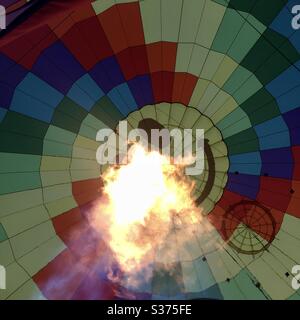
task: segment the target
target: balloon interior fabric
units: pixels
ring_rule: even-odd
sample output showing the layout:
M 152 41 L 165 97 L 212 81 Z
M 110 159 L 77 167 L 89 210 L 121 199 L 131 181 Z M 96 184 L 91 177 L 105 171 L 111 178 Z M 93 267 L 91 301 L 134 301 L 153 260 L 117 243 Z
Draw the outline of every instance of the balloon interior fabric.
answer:
M 293 267 L 300 264 L 300 101 L 300 32 L 292 28 L 292 8 L 298 1 L 276 0 L 129 0 L 19 1 L 5 0 L 8 27 L 0 38 L 0 265 L 6 269 L 6 290 L 0 290 L 0 299 L 198 299 L 300 299 L 300 291 L 292 288 Z M 164 257 L 157 252 L 151 277 L 133 289 L 113 282 L 105 271 L 105 260 L 109 250 L 102 238 L 88 223 L 89 211 L 102 195 L 102 170 L 95 157 L 99 144 L 96 140 L 97 131 L 102 128 L 115 129 L 120 121 L 126 118 L 133 127 L 150 126 L 205 129 L 205 172 L 196 178 L 197 205 L 213 228 L 207 231 L 201 224 L 188 243 L 179 246 L 174 239 L 169 244 L 176 247 L 177 255 L 167 273 L 163 268 Z M 25 12 L 26 18 L 17 23 Z

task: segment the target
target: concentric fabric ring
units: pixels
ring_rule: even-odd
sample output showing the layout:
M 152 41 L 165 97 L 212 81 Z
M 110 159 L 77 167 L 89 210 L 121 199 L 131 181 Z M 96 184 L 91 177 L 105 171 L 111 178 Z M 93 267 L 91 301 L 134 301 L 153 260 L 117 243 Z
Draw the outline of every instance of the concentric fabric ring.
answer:
M 95 159 L 97 147 L 96 134 L 102 128 L 116 129 L 120 120 L 128 118 L 136 128 L 141 119 L 154 119 L 166 127 L 175 127 L 186 121 L 185 127 L 191 126 L 196 116 L 200 114 L 198 126 L 205 129 L 208 141 L 206 156 L 214 160 L 214 182 L 210 191 L 204 191 L 210 176 L 205 172 L 199 191 L 199 205 L 203 208 L 212 227 L 198 225 L 197 230 L 189 230 L 193 236 L 189 244 L 177 244 L 178 254 L 171 273 L 165 273 L 160 267 L 164 253 L 157 257 L 157 268 L 149 282 L 134 291 L 122 288 L 124 296 L 150 299 L 163 298 L 264 299 L 299 299 L 300 294 L 291 287 L 291 272 L 293 265 L 300 264 L 299 235 L 300 148 L 299 109 L 300 83 L 300 33 L 291 28 L 291 10 L 297 1 L 277 0 L 269 1 L 251 0 L 132 0 L 64 1 L 54 0 L 42 6 L 23 22 L 0 38 L 0 264 L 7 268 L 7 290 L 0 290 L 0 299 L 34 298 L 61 299 L 99 299 L 116 298 L 121 289 L 107 279 L 103 269 L 104 258 L 109 250 L 99 234 L 92 230 L 86 219 L 90 209 L 101 195 L 101 170 Z M 260 241 L 268 241 L 267 250 L 239 250 L 235 242 L 240 222 L 246 231 L 259 236 Z M 256 208 L 265 208 L 275 224 L 270 242 L 269 231 L 254 218 L 257 210 L 248 209 L 249 202 Z M 228 211 L 234 218 L 227 231 Z M 247 209 L 240 214 L 244 203 Z M 168 115 L 176 120 L 173 124 Z
M 203 115 L 196 109 L 191 107 L 187 107 L 178 103 L 160 103 L 156 105 L 149 105 L 142 108 L 129 114 L 127 118 L 122 121 L 127 121 L 128 130 L 133 130 L 139 128 L 145 129 L 150 138 L 151 135 L 150 129 L 167 129 L 171 131 L 173 129 L 178 129 L 182 130 L 182 137 L 184 137 L 183 129 L 191 129 L 193 142 L 192 148 L 195 152 L 195 143 L 197 129 L 203 129 L 205 133 L 204 137 L 205 141 L 204 147 L 205 155 L 205 165 L 204 172 L 199 176 L 190 176 L 195 182 L 195 192 L 193 196 L 198 206 L 201 206 L 202 214 L 206 215 L 210 213 L 213 208 L 215 203 L 220 199 L 227 181 L 227 174 L 229 166 L 229 162 L 227 156 L 227 149 L 220 132 L 207 117 Z M 141 122 L 155 120 L 153 128 L 151 121 L 147 128 L 140 126 Z M 183 145 L 174 145 L 174 151 Z M 174 155 L 173 149 L 171 149 L 171 155 Z M 119 132 L 119 125 L 115 131 Z M 102 167 L 107 169 L 107 164 Z M 102 173 L 106 169 L 100 169 Z

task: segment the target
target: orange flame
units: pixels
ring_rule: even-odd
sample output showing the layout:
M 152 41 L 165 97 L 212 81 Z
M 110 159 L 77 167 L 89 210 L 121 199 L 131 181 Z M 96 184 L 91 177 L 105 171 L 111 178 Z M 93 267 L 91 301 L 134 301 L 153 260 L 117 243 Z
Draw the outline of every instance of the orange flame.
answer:
M 187 224 L 194 224 L 200 222 L 200 209 L 196 208 L 191 194 L 194 188 L 194 184 L 184 174 L 183 168 L 169 164 L 169 160 L 157 152 L 148 152 L 140 144 L 136 144 L 130 148 L 128 164 L 120 167 L 110 167 L 103 176 L 104 184 L 104 195 L 107 200 L 98 207 L 98 226 L 101 224 L 105 239 L 114 253 L 121 268 L 124 272 L 131 273 L 146 267 L 153 261 L 154 254 L 158 247 L 162 246 L 171 229 L 183 227 Z

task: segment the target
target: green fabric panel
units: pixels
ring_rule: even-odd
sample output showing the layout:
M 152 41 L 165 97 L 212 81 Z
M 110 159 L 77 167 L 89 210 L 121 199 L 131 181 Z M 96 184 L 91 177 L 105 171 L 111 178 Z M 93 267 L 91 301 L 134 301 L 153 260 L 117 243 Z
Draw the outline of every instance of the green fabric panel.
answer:
M 4 242 L 3 241 L 8 239 L 6 232 L 2 224 L 0 222 L 0 242 Z
M 251 13 L 253 16 L 267 26 L 270 24 L 283 8 L 288 1 L 289 0 L 259 0 L 261 1 L 253 0 L 230 0 L 228 7 L 237 10 Z
M 275 78 L 280 74 L 292 64 L 300 59 L 300 55 L 292 45 L 286 38 L 273 31 L 269 29 L 264 32 L 262 36 L 259 40 L 250 51 L 240 64 L 255 74 L 260 81 L 264 84 L 268 83 Z
M 17 153 L 30 154 L 42 154 L 43 146 L 43 139 L 48 129 L 49 125 L 41 121 L 36 120 L 14 112 L 8 112 L 6 116 L 0 125 L 0 151 L 5 152 Z
M 124 117 L 117 108 L 111 101 L 108 97 L 105 96 L 100 99 L 91 110 L 91 114 L 111 128 L 115 128 L 118 124 L 119 121 L 124 118 Z
M 259 144 L 259 142 L 255 131 L 251 128 L 248 129 L 243 131 L 237 134 L 226 139 L 225 138 L 225 142 L 228 148 L 228 151 L 230 155 L 235 154 L 254 152 L 260 149 Z
M 278 106 L 276 102 L 272 96 L 267 90 L 263 88 L 250 98 L 246 101 L 240 106 L 247 114 L 253 126 L 274 118 L 280 115 L 280 111 Z
M 4 194 L 16 192 L 33 189 L 39 188 L 41 187 L 41 183 L 40 174 L 39 172 L 20 172 L 18 173 L 6 173 L 0 174 L 0 182 L 1 180 L 0 189 L 0 194 Z
M 58 106 L 55 111 L 54 116 L 53 114 L 52 124 L 63 129 L 76 133 L 78 133 L 79 130 L 81 125 L 82 120 L 84 119 L 87 114 L 87 111 L 82 108 L 77 104 L 67 97 L 65 97 Z
M 213 50 L 224 53 L 228 52 L 232 44 L 239 32 L 241 27 L 244 22 L 244 18 L 235 11 L 231 9 L 226 10 L 226 11 L 221 24 L 212 45 L 212 50 Z

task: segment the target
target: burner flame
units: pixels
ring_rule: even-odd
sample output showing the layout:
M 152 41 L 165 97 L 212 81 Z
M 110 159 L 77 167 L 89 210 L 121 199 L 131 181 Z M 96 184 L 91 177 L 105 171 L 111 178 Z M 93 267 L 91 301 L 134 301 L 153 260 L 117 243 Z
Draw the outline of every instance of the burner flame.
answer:
M 153 261 L 157 249 L 161 247 L 170 232 L 177 228 L 184 228 L 184 226 L 199 223 L 201 216 L 201 212 L 195 205 L 192 195 L 195 183 L 185 176 L 183 166 L 171 165 L 168 159 L 163 156 L 158 152 L 148 152 L 140 144 L 136 144 L 131 147 L 128 157 L 128 164 L 121 166 L 111 166 L 103 175 L 104 184 L 103 195 L 106 201 L 102 201 L 97 209 L 98 225 L 101 229 L 105 239 L 113 253 L 123 273 L 133 273 L 148 267 Z

